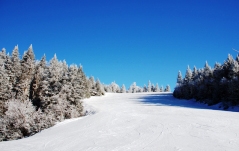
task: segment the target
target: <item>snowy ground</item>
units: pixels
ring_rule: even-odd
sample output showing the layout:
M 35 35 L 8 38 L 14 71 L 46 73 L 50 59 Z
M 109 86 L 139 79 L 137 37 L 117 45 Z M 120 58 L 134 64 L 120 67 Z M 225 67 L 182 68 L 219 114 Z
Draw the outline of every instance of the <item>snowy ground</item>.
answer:
M 102 97 L 93 97 L 84 101 L 87 105 L 87 108 L 96 112 L 89 112 L 89 115 L 82 118 L 67 120 L 56 125 L 33 136 L 16 141 L 0 142 L 0 150 L 3 151 L 75 151 L 123 151 L 129 150 L 138 151 L 144 150 L 151 151 L 172 151 L 176 150 L 193 151 L 226 151 L 239 151 L 239 112 L 234 112 L 239 109 L 232 111 L 227 111 L 217 110 L 216 107 L 210 107 L 190 101 L 174 99 L 170 93 L 149 93 L 127 94 L 108 94 Z

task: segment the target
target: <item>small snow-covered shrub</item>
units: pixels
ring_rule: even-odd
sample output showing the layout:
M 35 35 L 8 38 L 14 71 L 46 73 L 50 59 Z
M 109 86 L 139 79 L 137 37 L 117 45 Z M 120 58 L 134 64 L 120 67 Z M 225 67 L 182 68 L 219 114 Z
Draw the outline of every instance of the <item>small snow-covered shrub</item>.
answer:
M 54 121 L 51 118 L 51 116 L 47 116 L 40 110 L 36 111 L 34 106 L 33 106 L 31 101 L 27 100 L 27 101 L 14 100 L 10 100 L 5 103 L 7 110 L 2 118 L 0 118 L 0 141 L 8 140 L 12 140 L 21 138 L 32 135 L 40 131 L 53 125 L 54 125 Z

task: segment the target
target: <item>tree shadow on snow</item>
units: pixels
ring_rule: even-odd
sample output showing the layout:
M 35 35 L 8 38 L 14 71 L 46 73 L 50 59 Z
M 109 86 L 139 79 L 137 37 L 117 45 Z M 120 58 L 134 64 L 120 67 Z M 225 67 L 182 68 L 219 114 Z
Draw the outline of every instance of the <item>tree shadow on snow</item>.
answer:
M 209 106 L 206 104 L 201 103 L 197 102 L 194 100 L 188 100 L 178 99 L 173 97 L 172 93 L 162 93 L 160 94 L 149 94 L 145 96 L 139 98 L 139 100 L 140 102 L 148 105 L 163 106 L 169 106 L 182 107 L 189 108 L 202 109 L 219 110 L 224 111 L 239 112 L 239 107 L 230 108 L 227 110 L 223 110 L 223 109 L 218 106 L 220 106 L 219 104 L 211 106 Z

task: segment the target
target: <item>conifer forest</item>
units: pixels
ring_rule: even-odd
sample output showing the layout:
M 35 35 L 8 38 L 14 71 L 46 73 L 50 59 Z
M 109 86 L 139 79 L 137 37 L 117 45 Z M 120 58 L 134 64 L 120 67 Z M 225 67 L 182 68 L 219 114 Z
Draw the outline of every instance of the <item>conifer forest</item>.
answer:
M 205 104 L 212 105 L 220 103 L 222 108 L 226 109 L 231 106 L 239 105 L 239 86 L 238 88 L 239 82 L 239 58 L 238 54 L 235 60 L 232 55 L 229 54 L 227 58 L 223 64 L 215 63 L 214 68 L 210 67 L 206 61 L 204 68 L 201 69 L 193 68 L 193 71 L 188 67 L 185 74 L 185 76 L 183 79 L 180 70 L 178 73 L 177 80 L 177 84 L 175 89 L 173 93 L 173 96 L 180 99 L 195 99 L 195 100 Z
M 105 94 L 105 92 L 118 93 L 128 93 L 151 92 L 170 92 L 170 87 L 168 84 L 165 89 L 157 84 L 155 86 L 149 81 L 147 86 L 142 88 L 136 85 L 135 81 L 127 91 L 125 85 L 120 86 L 113 82 L 108 85 L 102 84 L 99 79 L 95 80 L 93 76 L 88 78 L 85 74 L 82 66 L 72 65 L 68 66 L 66 61 L 59 61 L 56 55 L 48 62 L 45 55 L 42 57 L 40 61 L 36 60 L 34 54 L 32 45 L 31 44 L 27 51 L 25 51 L 21 60 L 20 58 L 18 46 L 15 46 L 11 55 L 7 54 L 4 47 L 0 53 L 0 132 L 0 141 L 14 140 L 33 135 L 42 130 L 48 128 L 65 119 L 76 118 L 85 115 L 85 111 L 82 104 L 82 99 L 92 96 L 100 96 Z
M 45 55 L 39 60 L 35 60 L 32 44 L 27 51 L 26 50 L 20 60 L 18 46 L 15 46 L 11 55 L 7 54 L 4 47 L 0 53 L 0 98 L 0 141 L 14 140 L 33 135 L 42 130 L 50 127 L 61 121 L 86 115 L 82 100 L 91 96 L 100 96 L 106 93 L 130 93 L 153 92 L 171 92 L 169 84 L 164 88 L 163 86 L 155 85 L 149 81 L 147 86 L 145 85 L 142 87 L 136 85 L 134 81 L 127 90 L 124 84 L 120 87 L 115 81 L 108 85 L 101 83 L 99 79 L 95 80 L 93 76 L 89 77 L 86 76 L 81 65 L 79 66 L 73 64 L 68 66 L 66 61 L 59 61 L 56 55 L 48 62 Z M 230 107 L 239 105 L 239 55 L 235 59 L 229 54 L 224 64 L 216 63 L 212 69 L 206 61 L 204 68 L 198 70 L 195 66 L 192 71 L 188 65 L 184 79 L 180 70 L 178 73 L 177 83 L 173 93 L 173 97 L 180 99 L 194 99 L 199 102 L 211 105 L 220 103 L 220 107 L 226 109 Z

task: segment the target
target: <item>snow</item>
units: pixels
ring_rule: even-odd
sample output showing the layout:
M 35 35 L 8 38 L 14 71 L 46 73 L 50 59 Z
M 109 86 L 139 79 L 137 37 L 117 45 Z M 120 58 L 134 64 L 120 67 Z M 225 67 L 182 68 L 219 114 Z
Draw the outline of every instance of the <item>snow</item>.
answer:
M 93 97 L 84 100 L 86 109 L 88 110 L 88 116 L 74 119 L 66 120 L 33 136 L 19 140 L 4 142 L 0 142 L 0 150 L 4 151 L 82 151 L 124 151 L 128 150 L 139 151 L 143 150 L 150 151 L 173 151 L 182 150 L 187 151 L 218 150 L 216 151 L 225 150 L 235 151 L 239 149 L 239 108 L 232 109 L 229 111 L 218 110 L 217 106 L 210 107 L 191 101 L 174 99 L 171 93 L 135 93 L 131 94 L 127 93 L 120 94 L 112 93 L 106 93 L 106 95 L 101 97 Z

